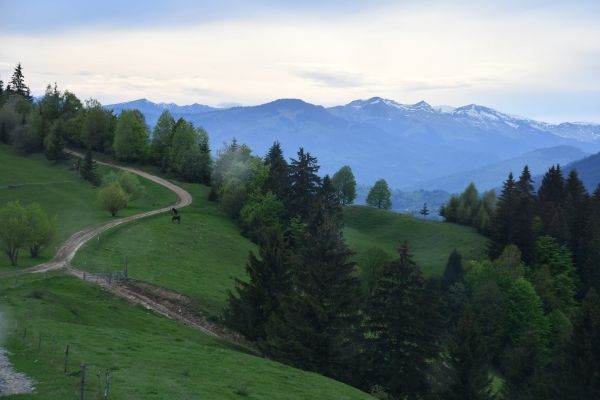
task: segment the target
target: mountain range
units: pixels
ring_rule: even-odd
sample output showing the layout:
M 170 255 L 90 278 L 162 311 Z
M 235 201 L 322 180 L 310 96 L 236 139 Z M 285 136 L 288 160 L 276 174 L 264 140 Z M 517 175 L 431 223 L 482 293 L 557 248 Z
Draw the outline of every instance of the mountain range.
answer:
M 431 182 L 439 182 L 440 188 L 454 191 L 472 176 L 486 185 L 495 186 L 487 181 L 496 178 L 492 170 L 505 169 L 520 170 L 524 164 L 534 164 L 538 170 L 557 162 L 569 162 L 600 150 L 600 125 L 577 123 L 551 124 L 505 114 L 491 108 L 473 104 L 461 107 L 434 107 L 423 101 L 413 104 L 402 104 L 392 100 L 374 97 L 367 100 L 356 100 L 342 106 L 324 107 L 296 99 L 281 99 L 255 106 L 215 108 L 200 104 L 181 106 L 170 103 L 154 103 L 144 99 L 105 106 L 117 113 L 127 109 L 139 109 L 145 116 L 147 124 L 153 126 L 163 110 L 169 110 L 175 118 L 182 117 L 208 130 L 213 150 L 234 138 L 250 146 L 255 153 L 262 155 L 275 140 L 279 141 L 288 157 L 293 157 L 300 146 L 318 157 L 323 173 L 333 173 L 343 165 L 351 165 L 359 183 L 368 185 L 380 178 L 385 178 L 393 188 L 408 189 L 434 188 Z M 473 173 L 478 170 L 483 170 L 482 174 Z M 458 177 L 463 174 L 462 182 Z

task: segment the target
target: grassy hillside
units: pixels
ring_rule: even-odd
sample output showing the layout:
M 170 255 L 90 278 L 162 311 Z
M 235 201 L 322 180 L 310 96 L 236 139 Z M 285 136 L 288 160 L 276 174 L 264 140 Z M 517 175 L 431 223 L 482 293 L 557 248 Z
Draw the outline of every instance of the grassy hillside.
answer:
M 128 272 L 131 277 L 168 288 L 184 294 L 198 301 L 202 308 L 214 314 L 222 309 L 229 289 L 233 288 L 235 277 L 245 276 L 244 268 L 248 254 L 256 247 L 240 234 L 237 226 L 225 215 L 219 211 L 214 203 L 207 200 L 209 188 L 200 185 L 179 183 L 194 197 L 192 205 L 180 210 L 182 220 L 180 224 L 171 223 L 169 215 L 158 216 L 122 226 L 103 234 L 99 241 L 93 240 L 80 250 L 73 261 L 73 265 L 91 272 L 100 272 L 113 269 L 122 269 L 126 255 L 128 259 Z
M 99 387 L 98 371 L 112 370 L 111 399 L 272 399 L 368 399 L 368 395 L 341 383 L 235 350 L 222 342 L 192 329 L 116 298 L 92 285 L 58 273 L 47 275 L 23 275 L 16 280 L 0 281 L 1 311 L 4 343 L 11 354 L 10 359 L 18 371 L 23 372 L 36 381 L 37 394 L 9 397 L 17 399 L 78 399 L 78 376 L 63 374 L 64 351 L 66 344 L 70 344 L 69 372 L 76 372 L 82 362 L 87 365 L 86 399 L 96 399 Z M 38 349 L 40 333 L 43 339 Z
M 360 263 L 361 256 L 364 252 L 373 247 L 378 247 L 386 251 L 393 256 L 397 255 L 396 248 L 400 243 L 407 241 L 416 261 L 426 276 L 439 275 L 443 270 L 451 250 L 456 249 L 463 255 L 463 259 L 476 259 L 484 256 L 485 251 L 486 239 L 471 228 L 447 223 L 432 221 L 425 221 L 409 216 L 362 206 L 346 207 L 344 212 L 345 228 L 345 236 Z
M 59 164 L 47 161 L 43 155 L 37 154 L 25 157 L 15 153 L 11 147 L 4 145 L 0 146 L 0 206 L 9 201 L 18 200 L 25 204 L 36 201 L 50 214 L 58 217 L 57 234 L 55 240 L 41 255 L 38 259 L 31 259 L 25 251 L 19 260 L 19 266 L 30 266 L 46 261 L 53 256 L 56 246 L 73 233 L 85 227 L 110 219 L 109 213 L 101 210 L 96 204 L 97 190 L 80 178 L 77 172 L 69 170 L 70 161 Z M 170 204 L 176 200 L 176 196 L 165 188 L 140 178 L 146 189 L 143 196 L 130 203 L 128 207 L 120 212 L 118 216 L 124 216 Z M 6 257 L 0 257 L 0 269 L 10 267 Z M 101 174 L 106 173 L 111 169 L 106 167 L 97 168 Z

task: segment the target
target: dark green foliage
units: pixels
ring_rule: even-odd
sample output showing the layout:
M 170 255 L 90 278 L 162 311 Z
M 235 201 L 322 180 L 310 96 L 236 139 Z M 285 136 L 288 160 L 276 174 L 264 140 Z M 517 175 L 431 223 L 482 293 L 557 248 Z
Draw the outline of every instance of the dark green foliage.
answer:
M 348 166 L 344 166 L 334 174 L 332 178 L 332 182 L 335 189 L 340 200 L 342 205 L 348 205 L 353 203 L 356 197 L 356 181 L 352 169 Z
M 387 183 L 384 179 L 379 179 L 370 190 L 366 200 L 366 203 L 370 206 L 375 207 L 379 209 L 383 209 L 388 210 L 391 208 L 391 192 Z
M 565 184 L 565 197 L 564 206 L 569 232 L 569 246 L 572 252 L 574 264 L 577 266 L 579 277 L 583 279 L 584 277 L 581 270 L 584 263 L 585 255 L 590 238 L 590 232 L 588 229 L 588 220 L 592 211 L 589 196 L 583 184 L 579 178 L 576 170 L 572 170 L 569 174 Z
M 541 222 L 541 233 L 555 238 L 562 243 L 567 243 L 570 238 L 569 228 L 567 220 L 567 216 L 564 208 L 566 196 L 565 195 L 565 185 L 560 166 L 552 166 L 544 176 L 538 194 L 538 212 Z
M 304 220 L 308 218 L 311 212 L 311 209 L 321 183 L 321 179 L 317 174 L 319 168 L 316 158 L 312 156 L 301 147 L 297 154 L 297 159 L 292 159 L 289 167 L 290 189 L 287 195 L 286 204 L 289 217 L 293 217 L 297 216 Z
M 574 320 L 572 336 L 568 343 L 562 360 L 554 377 L 557 388 L 556 399 L 566 400 L 595 399 L 600 398 L 600 298 L 594 288 L 589 290 L 581 307 Z
M 173 137 L 175 122 L 174 118 L 168 110 L 165 110 L 160 116 L 154 128 L 152 135 L 151 149 L 150 152 L 152 161 L 162 169 L 160 170 L 167 171 L 169 164 L 169 153 Z
M 457 250 L 453 250 L 448 259 L 444 272 L 442 279 L 445 287 L 449 287 L 462 280 L 464 271 L 463 272 L 462 257 Z
M 290 172 L 288 164 L 283 156 L 283 153 L 279 142 L 275 142 L 268 151 L 264 161 L 269 168 L 268 175 L 264 187 L 265 192 L 273 192 L 281 201 L 287 201 L 290 188 Z
M 491 240 L 489 253 L 492 258 L 498 257 L 505 247 L 515 243 L 516 231 L 515 216 L 519 201 L 519 198 L 514 179 L 511 172 L 504 183 L 503 188 L 498 200 L 490 228 L 489 235 Z
M 86 102 L 85 109 L 83 113 L 81 131 L 81 135 L 80 139 L 72 138 L 75 143 L 86 147 L 90 147 L 94 150 L 101 151 L 107 151 L 112 150 L 112 146 L 114 138 L 115 118 L 112 112 L 105 110 L 98 101 L 91 99 Z
M 399 250 L 399 258 L 383 268 L 373 294 L 368 299 L 365 310 L 366 322 L 365 326 L 366 334 L 367 369 L 366 374 L 369 378 L 369 385 L 379 385 L 395 398 L 417 398 L 427 393 L 429 386 L 427 380 L 428 360 L 436 356 L 439 350 L 437 340 L 441 319 L 439 313 L 439 295 L 427 285 L 417 265 L 413 262 L 407 246 L 403 245 Z
M 92 157 L 92 152 L 90 148 L 86 152 L 83 163 L 80 167 L 80 174 L 83 179 L 89 182 L 94 186 L 99 186 L 101 182 L 98 174 L 96 170 L 96 165 Z
M 282 310 L 270 320 L 267 329 L 267 340 L 264 351 L 272 357 L 307 370 L 317 371 L 328 376 L 348 379 L 350 362 L 355 354 L 353 337 L 357 332 L 359 324 L 360 284 L 354 273 L 355 266 L 350 260 L 351 253 L 344 241 L 338 225 L 327 214 L 322 218 L 313 220 L 313 225 L 295 232 L 293 242 L 295 261 L 293 284 L 294 290 L 282 303 Z
M 60 119 L 54 123 L 49 134 L 46 136 L 44 145 L 46 158 L 53 161 L 58 161 L 62 160 L 66 158 L 66 154 L 64 152 L 64 142 L 63 138 L 64 134 L 64 124 Z
M 457 325 L 456 333 L 450 345 L 450 360 L 452 368 L 453 378 L 449 391 L 444 395 L 444 399 L 453 400 L 485 400 L 492 399 L 491 388 L 491 380 L 489 370 L 489 363 L 486 354 L 485 344 L 479 327 L 469 306 L 466 306 L 464 311 Z
M 22 66 L 18 63 L 13 73 L 12 77 L 10 81 L 7 85 L 7 92 L 12 94 L 16 94 L 21 96 L 29 101 L 32 101 L 32 98 L 29 87 L 25 83 Z
M 284 223 L 284 216 L 285 212 L 283 204 L 275 194 L 268 192 L 267 194 L 253 197 L 246 202 L 240 212 L 239 222 L 242 229 L 242 233 L 251 238 L 254 242 L 259 243 L 263 240 L 265 232 L 267 232 L 272 228 L 283 229 Z
M 516 191 L 517 201 L 513 222 L 515 226 L 514 231 L 513 243 L 520 249 L 524 262 L 532 262 L 533 243 L 535 239 L 534 228 L 534 222 L 536 199 L 529 167 L 525 166 L 518 181 L 516 183 Z
M 386 265 L 392 261 L 392 257 L 385 251 L 376 247 L 374 247 L 367 250 L 362 256 L 360 260 L 361 270 L 361 280 L 364 290 L 364 294 L 371 295 L 375 289 L 379 276 L 385 265 Z
M 124 161 L 143 161 L 146 159 L 148 142 L 148 130 L 143 115 L 137 110 L 125 110 L 120 114 L 118 118 L 114 137 L 113 146 L 114 153 L 117 158 Z
M 489 227 L 490 221 L 496 202 L 495 192 L 493 190 L 486 192 L 480 197 L 475 185 L 471 183 L 460 196 L 452 196 L 446 205 L 441 208 L 440 215 L 444 217 L 446 221 L 474 227 L 481 232 L 487 232 Z
M 424 203 L 423 206 L 419 212 L 423 217 L 427 217 L 430 213 L 430 212 L 427 206 L 427 203 Z
M 284 296 L 289 294 L 291 287 L 291 259 L 289 251 L 282 235 L 278 229 L 269 229 L 259 251 L 259 257 L 252 253 L 249 256 L 246 268 L 248 275 L 248 281 L 236 279 L 236 294 L 230 293 L 229 298 L 229 306 L 225 314 L 225 319 L 228 325 L 240 332 L 248 339 L 256 341 L 263 341 L 266 335 L 265 328 L 268 320 L 280 311 L 281 302 Z

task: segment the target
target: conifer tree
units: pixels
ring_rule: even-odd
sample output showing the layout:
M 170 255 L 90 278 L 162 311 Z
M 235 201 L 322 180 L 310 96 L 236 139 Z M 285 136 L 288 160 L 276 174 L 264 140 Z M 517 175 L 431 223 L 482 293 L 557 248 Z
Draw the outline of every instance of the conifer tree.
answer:
M 29 87 L 25 83 L 22 67 L 19 62 L 16 66 L 9 84 L 6 86 L 11 88 L 6 90 L 12 93 L 17 94 L 22 96 L 29 101 L 33 100 L 32 99 Z
M 290 217 L 299 216 L 302 220 L 306 220 L 310 214 L 316 194 L 321 183 L 321 180 L 317 173 L 319 169 L 316 158 L 312 156 L 301 147 L 297 154 L 297 159 L 292 159 L 289 169 L 290 175 L 290 189 L 288 194 L 286 203 L 288 212 Z
M 282 235 L 277 229 L 271 229 L 265 235 L 267 240 L 261 241 L 258 258 L 253 252 L 249 256 L 246 269 L 249 278 L 248 282 L 236 279 L 236 293 L 229 293 L 229 307 L 225 314 L 225 318 L 228 325 L 240 332 L 247 338 L 254 341 L 261 341 L 265 339 L 265 327 L 269 319 L 276 313 L 280 312 L 280 304 L 284 296 L 288 295 L 291 288 L 291 274 L 292 262 L 289 251 Z
M 538 214 L 540 217 L 542 225 L 542 234 L 554 237 L 562 243 L 568 243 L 569 239 L 569 230 L 566 215 L 564 208 L 565 197 L 565 187 L 564 180 L 560 166 L 557 165 L 550 168 L 543 178 L 542 183 L 538 191 Z
M 491 239 L 489 251 L 491 257 L 496 258 L 500 255 L 506 246 L 510 244 L 514 244 L 516 236 L 515 229 L 515 219 L 516 209 L 518 205 L 518 195 L 515 182 L 512 173 L 509 173 L 507 180 L 504 183 L 502 191 L 497 203 L 490 227 L 490 239 Z
M 265 183 L 265 190 L 266 192 L 270 191 L 283 201 L 287 201 L 288 199 L 290 188 L 290 173 L 289 166 L 284 157 L 283 154 L 280 143 L 276 141 L 270 148 L 264 160 L 265 164 L 269 166 L 268 176 Z
M 565 400 L 596 399 L 600 398 L 600 297 L 593 287 L 587 294 L 573 324 L 573 331 L 565 352 L 563 361 L 556 376 L 558 391 L 557 399 Z
M 294 240 L 295 265 L 293 282 L 294 292 L 283 301 L 281 311 L 270 320 L 267 329 L 267 340 L 264 351 L 271 357 L 307 370 L 316 371 L 328 376 L 344 380 L 348 379 L 350 361 L 354 356 L 355 343 L 354 336 L 358 330 L 359 322 L 360 284 L 355 274 L 355 265 L 351 260 L 352 253 L 345 243 L 339 225 L 325 212 L 322 218 L 314 219 Z
M 572 252 L 574 262 L 580 278 L 584 278 L 582 271 L 588 244 L 590 239 L 590 233 L 587 225 L 587 221 L 591 213 L 589 196 L 582 181 L 579 178 L 576 170 L 572 170 L 567 178 L 565 186 L 565 210 L 569 231 L 569 246 Z
M 83 163 L 80 168 L 80 174 L 83 179 L 89 182 L 94 186 L 100 186 L 100 178 L 96 170 L 96 165 L 92 157 L 92 151 L 89 147 L 85 155 Z
M 593 286 L 597 292 L 600 291 L 600 185 L 599 185 L 590 200 L 590 212 L 588 217 L 586 230 L 588 238 L 583 263 L 579 270 L 582 285 L 581 288 L 581 293 L 586 293 Z
M 406 245 L 399 247 L 399 258 L 384 267 L 379 276 L 374 292 L 367 301 L 365 312 L 366 349 L 368 356 L 368 369 L 367 374 L 371 379 L 372 384 L 380 385 L 394 398 L 415 398 L 426 393 L 429 387 L 427 380 L 427 360 L 438 354 L 437 336 L 440 331 L 441 321 L 439 310 L 439 299 L 434 291 L 429 290 L 420 270 L 413 260 Z
M 450 358 L 453 374 L 453 380 L 449 392 L 445 394 L 444 399 L 453 400 L 491 400 L 493 397 L 491 393 L 491 381 L 485 346 L 480 329 L 469 306 L 467 304 L 457 325 L 456 333 L 450 344 Z
M 535 237 L 533 229 L 535 210 L 535 204 L 536 200 L 534 190 L 533 183 L 528 166 L 525 166 L 518 181 L 516 183 L 516 191 L 517 203 L 515 208 L 514 223 L 514 244 L 520 249 L 524 262 L 530 262 L 532 259 L 532 253 Z
M 62 120 L 57 120 L 53 126 L 49 134 L 46 136 L 44 145 L 46 158 L 49 160 L 57 161 L 61 160 L 65 158 L 64 147 L 64 142 L 63 137 L 64 133 L 64 124 Z
M 423 206 L 419 212 L 423 217 L 427 217 L 429 214 L 430 213 L 428 207 L 427 208 L 427 203 L 424 203 Z
M 463 277 L 464 272 L 462 262 L 462 257 L 458 251 L 455 248 L 450 255 L 447 262 L 444 272 L 443 277 L 443 282 L 445 287 L 449 287 L 456 283 L 461 281 Z

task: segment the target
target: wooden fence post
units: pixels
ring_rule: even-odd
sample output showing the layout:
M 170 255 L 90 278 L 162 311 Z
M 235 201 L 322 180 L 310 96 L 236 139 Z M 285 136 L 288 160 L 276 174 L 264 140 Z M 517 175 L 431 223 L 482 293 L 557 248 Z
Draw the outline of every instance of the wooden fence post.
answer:
M 67 374 L 68 370 L 68 364 L 69 348 L 69 344 L 67 344 L 66 347 L 65 351 L 64 366 L 64 373 Z

